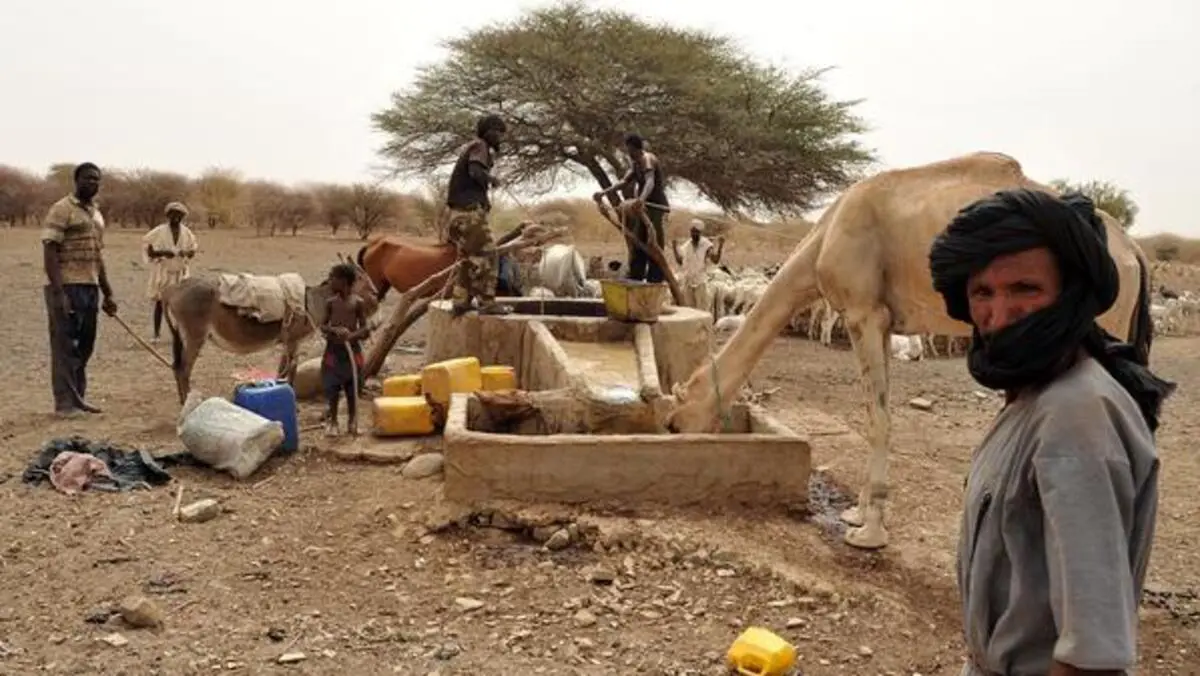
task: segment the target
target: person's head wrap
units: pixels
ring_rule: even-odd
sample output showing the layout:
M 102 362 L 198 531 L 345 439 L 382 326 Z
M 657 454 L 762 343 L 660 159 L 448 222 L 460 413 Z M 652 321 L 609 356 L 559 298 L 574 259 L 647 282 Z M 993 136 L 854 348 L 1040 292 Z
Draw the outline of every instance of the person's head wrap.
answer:
M 176 201 L 172 201 L 166 205 L 164 213 L 169 216 L 174 211 L 181 213 L 185 218 L 189 213 L 187 207 L 182 202 Z
M 1157 378 L 1147 367 L 1150 335 L 1149 298 L 1140 292 L 1136 317 L 1137 347 L 1116 339 L 1097 324 L 1095 320 L 1115 303 L 1119 289 L 1118 269 L 1107 247 L 1107 232 L 1090 199 L 1077 193 L 1057 197 L 1045 192 L 1025 188 L 998 192 L 962 208 L 933 244 L 929 256 L 934 288 L 943 296 L 947 313 L 954 318 L 971 324 L 967 291 L 967 278 L 988 266 L 995 257 L 1047 246 L 1058 263 L 1061 280 L 1060 294 L 1055 302 L 985 337 L 974 326 L 968 364 L 972 376 L 985 387 L 1008 390 L 1046 384 L 1061 373 L 1082 346 L 1133 396 L 1152 431 L 1156 429 L 1162 400 L 1176 388 L 1174 384 Z
M 503 119 L 497 114 L 487 114 L 480 117 L 476 123 L 476 136 L 483 139 L 489 131 L 495 130 L 502 133 L 507 131 L 507 126 Z

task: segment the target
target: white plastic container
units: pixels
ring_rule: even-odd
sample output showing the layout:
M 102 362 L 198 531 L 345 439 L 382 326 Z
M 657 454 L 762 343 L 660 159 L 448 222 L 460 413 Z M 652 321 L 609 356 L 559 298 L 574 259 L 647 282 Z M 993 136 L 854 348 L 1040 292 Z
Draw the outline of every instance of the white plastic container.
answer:
M 177 432 L 185 448 L 199 460 L 218 470 L 227 471 L 238 479 L 244 479 L 257 470 L 284 441 L 285 433 L 281 423 L 269 420 L 219 397 L 211 397 L 200 401 L 200 396 L 193 392 L 188 398 L 181 412 Z

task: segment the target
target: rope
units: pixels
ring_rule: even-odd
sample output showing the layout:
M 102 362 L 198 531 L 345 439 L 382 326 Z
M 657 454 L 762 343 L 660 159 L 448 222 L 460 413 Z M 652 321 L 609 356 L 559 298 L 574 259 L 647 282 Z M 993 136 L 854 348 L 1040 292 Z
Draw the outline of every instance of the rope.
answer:
M 717 370 L 717 363 L 711 350 L 709 354 L 713 382 L 713 386 L 716 398 L 718 417 L 722 418 L 722 430 L 729 428 L 731 421 L 731 413 L 723 410 L 720 386 Z
M 357 425 L 358 401 L 359 384 L 358 381 L 358 368 L 354 358 L 353 350 L 351 348 L 349 342 L 344 342 L 343 347 L 349 359 L 350 368 L 352 376 L 352 389 L 347 402 L 347 409 L 351 404 L 351 397 L 353 400 L 355 411 L 355 422 Z
M 518 209 L 521 209 L 528 218 L 534 215 L 529 213 L 529 209 L 509 189 L 508 181 L 505 181 L 499 188 L 504 191 L 511 201 L 516 203 Z M 538 311 L 542 317 L 546 317 L 546 297 L 539 295 L 538 300 Z M 542 251 L 542 256 L 546 255 L 546 251 Z M 499 259 L 497 259 L 497 268 L 499 264 Z

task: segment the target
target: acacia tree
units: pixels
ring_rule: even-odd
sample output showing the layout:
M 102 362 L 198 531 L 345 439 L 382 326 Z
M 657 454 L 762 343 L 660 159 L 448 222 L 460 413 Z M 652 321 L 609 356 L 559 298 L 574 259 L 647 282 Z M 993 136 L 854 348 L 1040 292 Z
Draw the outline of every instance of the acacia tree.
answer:
M 45 182 L 39 177 L 30 172 L 13 167 L 0 165 L 0 223 L 6 223 L 10 226 L 23 225 L 35 216 L 42 200 Z
M 343 224 L 350 222 L 353 215 L 354 203 L 354 194 L 352 189 L 348 186 L 333 184 L 322 184 L 311 187 L 311 191 L 316 196 L 318 217 L 330 228 L 332 235 L 336 236 Z
M 235 222 L 239 204 L 241 200 L 242 180 L 241 175 L 235 171 L 214 167 L 206 170 L 195 182 L 193 188 L 193 197 L 197 207 L 204 212 L 209 228 L 220 226 L 231 227 Z
M 1096 207 L 1104 211 L 1116 219 L 1126 231 L 1131 228 L 1139 211 L 1139 207 L 1133 199 L 1128 190 L 1108 181 L 1093 180 L 1081 183 L 1073 183 L 1063 179 L 1055 179 L 1049 183 L 1053 188 L 1061 193 L 1070 192 L 1079 192 L 1089 197 L 1094 203 Z
M 749 61 L 728 38 L 701 31 L 645 22 L 627 13 L 592 9 L 573 1 L 550 8 L 533 10 L 511 24 L 477 30 L 445 44 L 449 54 L 443 62 L 423 68 L 412 87 L 394 94 L 392 106 L 373 115 L 375 126 L 390 138 L 381 151 L 397 175 L 428 175 L 449 163 L 481 114 L 499 112 L 508 124 L 506 181 L 543 193 L 578 176 L 589 176 L 605 189 L 627 171 L 622 140 L 626 132 L 643 133 L 664 163 L 670 182 L 682 179 L 724 210 L 758 210 L 788 215 L 814 208 L 822 197 L 853 182 L 874 157 L 852 137 L 866 128 L 851 110 L 857 101 L 832 101 L 816 83 L 823 70 L 809 70 L 797 75 Z
M 349 219 L 361 240 L 366 240 L 369 235 L 394 215 L 398 205 L 397 195 L 377 184 L 354 183 L 350 188 L 350 208 Z

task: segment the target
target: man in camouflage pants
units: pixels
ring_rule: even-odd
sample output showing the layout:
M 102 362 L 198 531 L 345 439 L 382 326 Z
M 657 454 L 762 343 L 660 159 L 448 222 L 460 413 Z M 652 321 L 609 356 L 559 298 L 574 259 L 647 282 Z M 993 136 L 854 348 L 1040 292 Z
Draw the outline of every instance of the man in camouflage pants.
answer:
M 476 123 L 476 138 L 462 147 L 450 177 L 447 198 L 447 236 L 458 248 L 460 265 L 453 290 L 453 312 L 456 317 L 472 310 L 472 301 L 478 299 L 480 314 L 509 314 L 513 308 L 495 302 L 498 269 L 496 247 L 488 221 L 490 206 L 488 191 L 501 183 L 491 174 L 496 152 L 507 126 L 498 115 L 485 115 Z

